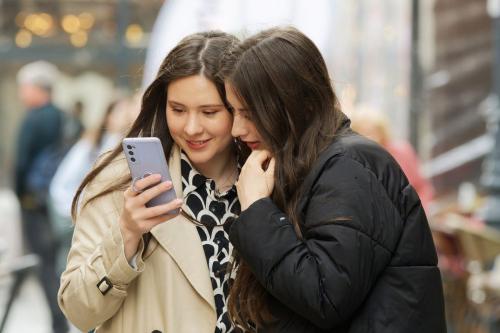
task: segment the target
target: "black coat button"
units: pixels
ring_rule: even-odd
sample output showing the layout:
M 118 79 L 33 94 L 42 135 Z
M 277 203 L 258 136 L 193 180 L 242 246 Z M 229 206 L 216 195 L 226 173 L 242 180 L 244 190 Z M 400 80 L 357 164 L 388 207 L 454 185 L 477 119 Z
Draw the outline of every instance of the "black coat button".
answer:
M 154 330 L 150 333 L 162 333 L 162 332 L 158 330 Z

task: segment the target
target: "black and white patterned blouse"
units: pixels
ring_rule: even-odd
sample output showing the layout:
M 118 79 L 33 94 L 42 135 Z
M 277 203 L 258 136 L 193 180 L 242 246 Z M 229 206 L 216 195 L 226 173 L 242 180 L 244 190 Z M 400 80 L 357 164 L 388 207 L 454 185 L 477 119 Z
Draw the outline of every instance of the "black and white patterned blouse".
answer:
M 217 317 L 215 333 L 235 332 L 228 315 L 226 302 L 229 294 L 230 275 L 227 271 L 227 265 L 230 260 L 232 249 L 228 235 L 231 221 L 239 215 L 241 210 L 235 186 L 223 193 L 217 194 L 214 180 L 204 177 L 192 166 L 185 154 L 181 152 L 181 164 L 183 195 L 187 208 L 187 213 L 201 223 L 197 228 L 202 244 L 210 273 L 211 283 L 213 288 Z

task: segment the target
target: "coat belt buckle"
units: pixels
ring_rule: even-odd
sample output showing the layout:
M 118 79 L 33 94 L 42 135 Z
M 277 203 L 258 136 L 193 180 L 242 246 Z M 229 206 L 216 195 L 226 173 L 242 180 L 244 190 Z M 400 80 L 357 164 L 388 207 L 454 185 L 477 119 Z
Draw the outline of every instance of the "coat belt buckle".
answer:
M 97 287 L 102 294 L 102 295 L 106 295 L 113 287 L 113 286 L 112 282 L 108 279 L 109 278 L 105 276 L 97 283 Z

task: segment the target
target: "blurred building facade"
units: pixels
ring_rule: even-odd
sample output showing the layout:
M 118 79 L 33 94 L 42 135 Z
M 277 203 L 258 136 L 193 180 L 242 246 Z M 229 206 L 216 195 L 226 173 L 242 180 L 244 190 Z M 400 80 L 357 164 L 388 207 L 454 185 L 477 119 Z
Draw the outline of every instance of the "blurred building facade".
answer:
M 487 11 L 487 0 L 425 0 L 421 1 L 377 0 L 359 0 L 351 1 L 333 0 L 327 3 L 321 2 L 324 26 L 311 28 L 311 32 L 325 30 L 329 33 L 317 33 L 321 47 L 332 73 L 332 79 L 346 111 L 355 103 L 369 103 L 387 112 L 392 120 L 396 137 L 412 139 L 424 161 L 427 175 L 431 177 L 439 196 L 454 195 L 458 184 L 464 181 L 479 183 L 484 156 L 491 150 L 492 141 L 486 132 L 486 121 L 481 111 L 492 88 L 492 61 L 493 55 L 491 18 Z M 23 112 L 16 98 L 15 72 L 25 63 L 40 59 L 48 60 L 58 65 L 69 77 L 63 78 L 54 98 L 64 109 L 71 109 L 76 101 L 83 100 L 85 107 L 97 115 L 102 113 L 115 84 L 130 90 L 140 86 L 149 36 L 160 9 L 178 11 L 183 1 L 141 0 L 74 0 L 70 1 L 36 0 L 0 1 L 0 148 L 0 185 L 8 184 L 14 134 Z M 184 22 L 199 21 L 211 28 L 237 25 L 234 21 L 252 22 L 250 7 L 250 1 L 208 0 L 200 3 L 194 15 L 182 15 Z M 237 9 L 225 24 L 213 22 L 219 12 L 225 13 L 229 5 Z M 290 12 L 301 8 L 301 1 L 289 0 Z M 284 1 L 275 1 L 274 7 L 284 6 Z M 92 124 L 93 120 L 90 116 L 85 123 Z M 170 18 L 180 17 L 171 12 Z
M 164 2 L 160 0 L 83 0 L 64 1 L 42 0 L 31 0 L 15 1 L 0 1 L 0 90 L 0 185 L 9 185 L 11 181 L 12 149 L 15 144 L 13 140 L 24 111 L 17 100 L 16 73 L 21 66 L 29 62 L 42 59 L 54 63 L 66 74 L 55 87 L 55 102 L 69 112 L 79 100 L 84 103 L 84 122 L 89 126 L 95 124 L 113 95 L 115 85 L 127 91 L 138 89 L 142 78 L 141 71 L 144 61 L 148 37 L 159 9 Z
M 493 39 L 492 20 L 488 12 L 488 0 L 428 0 L 422 2 L 420 21 L 421 42 L 419 46 L 419 51 L 423 72 L 421 96 L 423 103 L 416 116 L 419 121 L 419 135 L 420 151 L 428 161 L 425 168 L 427 175 L 431 177 L 436 188 L 438 197 L 455 199 L 458 186 L 465 181 L 478 185 L 485 156 L 490 153 L 493 146 L 492 138 L 487 132 L 485 111 L 488 107 L 488 99 L 493 87 Z

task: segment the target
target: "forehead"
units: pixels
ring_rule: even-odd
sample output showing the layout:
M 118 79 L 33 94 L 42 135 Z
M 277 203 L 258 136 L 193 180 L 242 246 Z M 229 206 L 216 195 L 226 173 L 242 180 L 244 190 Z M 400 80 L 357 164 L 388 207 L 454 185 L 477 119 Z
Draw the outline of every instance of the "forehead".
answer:
M 235 91 L 232 85 L 231 84 L 226 82 L 225 85 L 226 95 L 229 102 L 234 108 L 239 109 L 243 109 L 244 107 L 238 96 Z
M 173 102 L 180 103 L 187 106 L 195 106 L 211 104 L 223 104 L 215 84 L 204 76 L 202 75 L 193 75 L 187 77 L 176 79 L 169 84 L 167 90 L 167 98 L 169 102 Z

